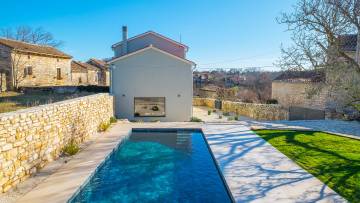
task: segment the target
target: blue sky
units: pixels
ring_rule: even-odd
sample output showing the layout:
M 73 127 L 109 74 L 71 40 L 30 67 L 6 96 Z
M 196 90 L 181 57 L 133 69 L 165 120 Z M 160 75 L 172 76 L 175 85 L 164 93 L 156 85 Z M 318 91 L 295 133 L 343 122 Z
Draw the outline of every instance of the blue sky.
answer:
M 110 46 L 121 40 L 121 25 L 128 25 L 129 37 L 151 30 L 158 32 L 175 40 L 179 41 L 181 36 L 182 42 L 190 47 L 187 57 L 197 63 L 199 69 L 216 68 L 238 68 L 260 66 L 271 66 L 279 56 L 281 42 L 285 45 L 290 43 L 290 33 L 285 32 L 286 26 L 277 24 L 275 19 L 283 11 L 290 11 L 295 0 L 174 0 L 130 0 L 126 1 L 120 0 L 73 0 L 51 1 L 39 0 L 35 1 L 10 1 L 0 0 L 2 6 L 0 14 L 0 27 L 13 27 L 24 25 L 35 27 L 40 26 L 49 31 L 58 39 L 65 42 L 62 50 L 74 56 L 75 60 L 86 60 L 91 57 L 102 58 L 113 56 Z M 277 70 L 277 67 L 268 67 L 267 70 Z

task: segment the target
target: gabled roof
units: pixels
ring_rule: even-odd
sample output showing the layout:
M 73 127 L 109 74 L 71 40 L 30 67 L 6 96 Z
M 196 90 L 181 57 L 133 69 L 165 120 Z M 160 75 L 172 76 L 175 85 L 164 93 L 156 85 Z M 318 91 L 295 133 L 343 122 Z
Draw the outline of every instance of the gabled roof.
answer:
M 126 40 L 128 41 L 128 42 L 133 40 L 144 36 L 147 35 L 151 34 L 161 38 L 168 41 L 172 43 L 183 47 L 187 50 L 188 50 L 188 46 L 185 45 L 181 43 L 164 36 L 156 32 L 152 31 L 148 31 L 142 34 L 137 35 Z M 112 45 L 112 49 L 113 48 L 117 46 L 122 44 L 122 40 L 121 42 L 116 43 Z
M 20 53 L 36 54 L 45 56 L 63 58 L 70 59 L 73 57 L 67 54 L 66 54 L 59 50 L 55 48 L 50 46 L 33 44 L 15 40 L 10 39 L 0 38 L 0 44 L 2 44 L 13 49 L 15 51 L 22 52 Z
M 71 64 L 71 72 L 77 72 L 86 73 L 90 70 L 91 71 L 97 71 L 98 69 L 98 68 L 90 64 L 79 62 L 81 61 L 72 61 Z
M 104 70 L 108 70 L 108 66 L 109 66 L 105 61 L 93 58 L 90 58 L 86 63 L 90 64 Z
M 322 82 L 326 80 L 325 72 L 320 70 L 307 70 L 305 71 L 286 71 L 274 79 L 274 81 L 297 82 Z
M 108 64 L 110 64 L 116 61 L 121 60 L 130 56 L 135 55 L 139 53 L 143 52 L 147 50 L 152 49 L 169 56 L 184 62 L 189 64 L 191 65 L 195 65 L 195 63 L 191 61 L 174 55 L 150 45 L 150 46 L 144 48 L 119 57 L 114 58 L 109 61 L 108 60 Z
M 82 62 L 71 61 L 71 72 L 80 73 L 87 73 L 87 71 L 86 67 L 85 67 L 80 63 Z
M 339 36 L 339 41 L 341 50 L 346 51 L 356 51 L 357 43 L 357 35 L 355 34 L 352 34 L 348 35 L 343 35 Z

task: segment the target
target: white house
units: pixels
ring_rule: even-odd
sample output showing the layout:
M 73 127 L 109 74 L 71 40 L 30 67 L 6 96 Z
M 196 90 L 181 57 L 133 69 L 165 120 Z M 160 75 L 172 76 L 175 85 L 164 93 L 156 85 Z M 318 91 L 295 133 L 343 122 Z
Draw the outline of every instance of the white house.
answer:
M 151 121 L 155 120 L 166 121 L 189 121 L 192 115 L 192 70 L 195 65 L 195 63 L 186 59 L 187 46 L 152 31 L 141 34 L 128 39 L 127 36 L 127 27 L 123 26 L 123 37 L 122 41 L 113 45 L 114 57 L 109 63 L 111 67 L 111 79 L 110 92 L 115 96 L 115 113 L 118 118 L 125 118 L 131 120 L 138 120 Z

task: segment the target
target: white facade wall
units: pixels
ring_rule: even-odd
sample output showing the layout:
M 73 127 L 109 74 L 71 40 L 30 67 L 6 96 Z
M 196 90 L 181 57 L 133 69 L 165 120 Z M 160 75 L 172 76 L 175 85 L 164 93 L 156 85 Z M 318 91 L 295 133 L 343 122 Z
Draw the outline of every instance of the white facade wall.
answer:
M 167 121 L 189 121 L 192 115 L 192 64 L 171 56 L 153 48 L 150 48 L 138 53 L 132 54 L 121 59 L 112 62 L 113 67 L 111 79 L 112 80 L 111 91 L 115 98 L 115 114 L 117 118 L 125 118 L 131 120 L 137 120 L 150 121 L 154 120 Z M 165 101 L 166 117 L 134 117 L 134 97 L 165 97 Z

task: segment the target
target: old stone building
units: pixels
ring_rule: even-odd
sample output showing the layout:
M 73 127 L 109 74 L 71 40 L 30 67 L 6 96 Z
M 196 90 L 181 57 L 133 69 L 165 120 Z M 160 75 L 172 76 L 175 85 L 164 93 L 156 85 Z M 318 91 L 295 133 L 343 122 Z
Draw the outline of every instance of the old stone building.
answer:
M 340 74 L 327 71 L 323 71 L 303 71 L 293 72 L 289 71 L 285 72 L 273 80 L 272 85 L 272 98 L 277 100 L 283 107 L 301 107 L 311 109 L 324 111 L 327 118 L 357 118 L 358 112 L 351 111 L 351 105 L 349 108 L 348 91 L 344 89 L 337 90 L 333 88 L 331 89 L 323 84 L 328 84 L 334 78 L 334 74 Z M 355 58 L 357 49 L 357 35 L 344 35 L 339 37 L 340 47 L 350 58 Z M 341 71 L 341 77 L 335 75 L 335 79 L 340 77 L 340 80 L 346 81 L 356 79 L 360 82 L 360 75 L 353 70 Z M 341 58 L 338 60 L 346 60 L 346 58 Z
M 1 90 L 7 90 L 18 87 L 49 86 L 58 86 L 71 85 L 71 56 L 62 52 L 55 48 L 48 46 L 32 44 L 14 40 L 0 38 L 0 82 Z
M 99 78 L 100 72 L 99 68 L 96 67 L 90 64 L 81 62 L 79 61 L 72 61 L 71 66 L 71 79 L 73 84 L 76 85 L 99 85 Z
M 282 106 L 287 107 L 296 106 L 309 108 L 314 109 L 324 110 L 326 105 L 327 96 L 327 92 L 326 88 L 322 88 L 322 90 L 317 94 L 312 96 L 311 93 L 316 87 L 321 85 L 321 82 L 325 82 L 325 75 L 323 72 L 309 71 L 301 71 L 295 72 L 287 71 L 275 78 L 272 83 L 272 98 L 277 100 Z
M 98 68 L 98 85 L 107 86 L 109 86 L 110 82 L 109 66 L 108 65 L 105 61 L 97 59 L 92 58 L 88 60 L 87 63 Z

